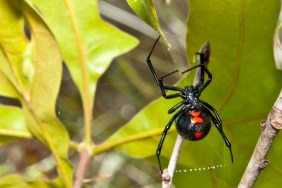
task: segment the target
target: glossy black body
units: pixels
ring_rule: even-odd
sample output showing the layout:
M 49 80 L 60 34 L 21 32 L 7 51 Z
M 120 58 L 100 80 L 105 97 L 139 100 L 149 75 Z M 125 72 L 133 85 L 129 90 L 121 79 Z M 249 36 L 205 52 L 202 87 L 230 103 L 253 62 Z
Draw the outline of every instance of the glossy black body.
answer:
M 204 138 L 208 135 L 209 132 L 211 127 L 211 120 L 208 114 L 206 113 L 201 109 L 197 109 L 196 112 L 201 112 L 198 119 L 199 119 L 203 120 L 201 122 L 193 121 L 194 117 L 190 115 L 190 111 L 188 110 L 177 117 L 175 121 L 176 127 L 176 129 L 179 135 L 183 137 L 183 138 L 187 140 L 194 141 L 200 140 Z
M 163 83 L 163 79 L 168 76 L 179 71 L 177 70 L 172 72 L 162 77 L 158 77 L 154 69 L 150 59 L 152 53 L 160 37 L 156 41 L 150 53 L 147 58 L 147 63 L 151 71 L 156 82 L 160 89 L 162 96 L 166 99 L 170 99 L 179 97 L 183 100 L 168 110 L 169 114 L 175 113 L 174 114 L 167 124 L 164 129 L 158 146 L 156 152 L 157 157 L 159 166 L 161 173 L 163 172 L 161 167 L 160 156 L 163 144 L 167 133 L 174 121 L 175 121 L 177 130 L 179 135 L 180 135 L 185 139 L 192 141 L 200 140 L 207 136 L 210 130 L 212 121 L 221 135 L 226 145 L 229 149 L 232 163 L 233 161 L 233 156 L 231 148 L 231 144 L 225 135 L 222 128 L 222 122 L 218 113 L 211 105 L 204 101 L 199 98 L 204 89 L 209 85 L 212 80 L 212 75 L 209 71 L 204 65 L 204 55 L 200 53 L 196 53 L 200 58 L 200 63 L 196 66 L 182 72 L 182 74 L 190 71 L 197 68 L 200 68 L 200 81 L 196 86 L 190 85 L 184 87 L 184 88 L 176 86 L 166 85 Z M 167 95 L 165 90 L 170 90 L 176 92 L 171 94 Z M 207 74 L 208 78 L 205 82 L 204 75 Z

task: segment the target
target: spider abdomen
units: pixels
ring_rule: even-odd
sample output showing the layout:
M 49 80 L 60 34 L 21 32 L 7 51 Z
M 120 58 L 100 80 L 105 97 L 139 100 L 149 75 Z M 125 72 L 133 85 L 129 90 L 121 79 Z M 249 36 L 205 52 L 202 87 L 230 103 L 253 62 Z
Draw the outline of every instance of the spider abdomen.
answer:
M 178 134 L 182 136 L 185 139 L 192 141 L 194 141 L 202 139 L 209 133 L 211 126 L 211 121 L 209 116 L 207 113 L 200 109 L 196 109 L 192 111 L 186 111 L 180 115 L 179 116 L 176 120 L 176 127 Z

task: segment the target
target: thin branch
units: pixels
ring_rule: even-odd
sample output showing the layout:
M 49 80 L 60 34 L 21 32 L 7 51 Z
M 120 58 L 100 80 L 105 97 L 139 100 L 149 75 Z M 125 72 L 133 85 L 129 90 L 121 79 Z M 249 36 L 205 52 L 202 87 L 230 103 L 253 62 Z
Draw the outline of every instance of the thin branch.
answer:
M 174 147 L 169 163 L 168 168 L 163 171 L 162 178 L 162 188 L 170 188 L 172 184 L 173 177 L 178 160 L 180 153 L 184 140 L 180 135 L 178 135 Z
M 172 184 L 173 177 L 178 160 L 183 143 L 184 139 L 179 135 L 178 135 L 170 160 L 168 167 L 168 169 L 165 169 L 162 175 L 162 188 L 170 188 Z M 207 66 L 208 62 L 209 64 L 210 50 L 210 46 L 209 42 L 207 42 L 203 44 L 199 52 L 204 54 L 204 65 Z M 198 84 L 200 82 L 202 74 L 201 69 L 202 68 L 198 68 L 195 76 L 193 84 L 194 86 Z M 200 64 L 200 58 L 198 61 L 198 64 Z
M 266 158 L 269 149 L 280 129 L 282 129 L 282 89 L 280 93 L 280 94 L 273 107 L 270 113 L 269 114 L 266 122 L 262 122 L 262 130 L 261 134 L 254 151 L 245 172 L 242 178 L 238 187 L 241 188 L 246 188 L 253 187 L 258 176 L 261 170 L 263 170 L 269 163 L 269 162 Z
M 86 149 L 88 148 L 83 148 L 83 150 L 81 150 L 80 155 L 80 159 L 79 163 L 75 176 L 74 188 L 81 188 L 83 184 L 84 180 L 84 176 L 87 168 L 87 166 L 91 158 L 91 156 L 88 150 Z

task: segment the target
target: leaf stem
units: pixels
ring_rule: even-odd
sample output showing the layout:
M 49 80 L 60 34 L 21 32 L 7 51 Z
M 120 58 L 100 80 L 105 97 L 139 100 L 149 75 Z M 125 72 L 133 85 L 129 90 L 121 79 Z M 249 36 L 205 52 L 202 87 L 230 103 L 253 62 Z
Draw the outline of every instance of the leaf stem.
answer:
M 269 114 L 266 122 L 262 122 L 262 131 L 258 141 L 251 158 L 243 176 L 238 186 L 240 188 L 246 188 L 253 187 L 258 176 L 261 170 L 263 170 L 269 163 L 269 162 L 266 158 L 268 152 L 272 144 L 280 129 L 282 129 L 282 89 L 280 93 L 280 94 L 273 107 L 272 108 L 271 112 Z
M 80 151 L 80 157 L 79 164 L 75 176 L 74 188 L 78 188 L 82 187 L 85 172 L 88 164 L 92 156 L 91 150 L 93 145 L 92 134 L 92 107 L 93 103 L 91 98 L 90 89 L 90 81 L 89 74 L 87 68 L 87 60 L 85 55 L 86 53 L 85 47 L 83 46 L 83 42 L 82 35 L 79 29 L 80 26 L 76 16 L 74 15 L 76 14 L 73 3 L 69 0 L 65 0 L 65 3 L 69 11 L 69 15 L 71 20 L 73 30 L 75 34 L 75 41 L 77 45 L 79 53 L 79 61 L 82 77 L 82 87 L 81 91 L 83 107 L 84 119 L 84 131 L 83 142 L 82 147 Z
M 172 184 L 173 177 L 178 160 L 180 153 L 184 140 L 180 135 L 178 135 L 170 160 L 168 167 L 168 169 L 165 169 L 163 174 L 162 175 L 162 188 L 170 188 Z M 209 62 L 210 50 L 210 45 L 208 41 L 207 40 L 202 46 L 199 52 L 204 54 L 204 64 L 206 67 Z M 194 86 L 198 84 L 200 82 L 202 74 L 201 70 L 203 69 L 199 68 L 198 68 L 195 76 L 193 84 Z M 198 64 L 201 64 L 200 59 L 198 59 Z
M 85 57 L 86 51 L 84 45 L 83 47 L 83 42 L 82 35 L 80 32 L 79 27 L 80 27 L 77 19 L 75 15 L 75 11 L 73 6 L 74 6 L 70 0 L 65 0 L 66 5 L 69 11 L 70 18 L 72 23 L 73 30 L 75 34 L 75 40 L 78 48 L 79 54 L 79 62 L 82 74 L 82 80 L 83 84 L 82 89 L 82 94 L 81 92 L 83 102 L 84 122 L 84 141 L 86 145 L 92 145 L 92 139 L 91 135 L 92 131 L 92 102 L 90 94 L 90 87 L 89 74 L 87 70 L 87 64 L 86 55 Z
M 136 141 L 139 141 L 143 139 L 147 139 L 161 134 L 163 130 L 162 128 L 151 131 L 145 132 L 146 133 L 141 133 L 126 137 L 122 139 L 110 141 L 103 143 L 99 145 L 96 145 L 94 146 L 92 151 L 94 155 L 97 155 L 101 153 L 105 152 L 122 145 L 128 143 Z M 173 129 L 168 132 L 169 133 L 170 133 L 174 130 L 175 132 L 175 129 Z

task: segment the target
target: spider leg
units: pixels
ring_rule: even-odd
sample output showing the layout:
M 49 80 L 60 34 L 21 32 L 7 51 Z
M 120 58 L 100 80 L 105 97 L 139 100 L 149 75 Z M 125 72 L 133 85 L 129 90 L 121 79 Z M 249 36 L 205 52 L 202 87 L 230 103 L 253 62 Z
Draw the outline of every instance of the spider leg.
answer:
M 224 140 L 226 145 L 229 149 L 231 158 L 231 162 L 233 163 L 233 155 L 231 147 L 231 143 L 230 142 L 226 136 L 222 128 L 222 121 L 218 113 L 211 105 L 206 102 L 201 100 L 201 104 L 202 103 L 205 110 L 210 116 L 213 122 L 221 135 Z M 211 110 L 214 114 L 214 116 L 211 112 Z
M 202 85 L 199 87 L 198 92 L 201 93 L 202 93 L 203 90 L 211 83 L 212 79 L 212 75 L 209 71 L 205 66 L 203 66 L 204 68 L 205 73 L 206 72 L 208 76 L 208 80 Z
M 205 60 L 205 56 L 204 53 L 198 52 L 196 52 L 194 58 L 197 55 L 199 55 L 200 58 L 198 62 L 198 65 L 202 66 L 201 67 L 200 71 L 197 71 L 196 75 L 197 73 L 197 76 L 195 77 L 199 78 L 199 80 L 195 87 L 197 89 L 201 88 L 204 84 L 205 77 L 204 73 L 206 72 L 202 69 L 205 69 L 202 67 L 206 67 L 207 64 L 209 60 Z M 201 90 L 203 90 L 202 88 Z
M 160 156 L 163 144 L 166 137 L 167 133 L 171 127 L 171 126 L 174 121 L 180 114 L 184 112 L 185 108 L 184 106 L 183 108 L 173 115 L 173 116 L 169 121 L 165 127 L 162 133 L 162 135 L 158 146 L 156 151 L 156 155 L 158 160 L 159 168 L 161 172 L 162 175 L 163 172 L 161 164 L 160 157 Z
M 159 36 L 155 42 L 152 49 L 149 54 L 146 60 L 149 67 L 153 75 L 155 80 L 156 80 L 156 81 L 158 85 L 158 81 L 159 79 L 152 65 L 150 58 L 153 52 L 155 47 L 161 36 Z
M 186 102 L 182 101 L 178 103 L 174 106 L 168 110 L 168 114 L 170 114 L 176 111 L 177 109 L 183 105 L 184 105 L 184 103 Z
M 212 75 L 208 69 L 202 64 L 198 64 L 200 65 L 197 65 L 187 70 L 182 72 L 182 74 L 183 74 L 192 70 L 199 67 L 203 68 L 204 72 L 206 72 L 208 76 L 208 80 L 199 86 L 198 88 L 199 96 L 205 88 L 211 83 L 212 79 Z
M 179 87 L 172 86 L 168 86 L 164 85 L 163 87 L 163 91 L 161 88 L 161 93 L 164 98 L 166 99 L 170 99 L 180 97 L 184 98 L 183 97 L 185 96 L 181 93 L 176 93 L 167 95 L 164 90 L 165 89 L 175 91 L 179 91 L 178 88 Z M 180 89 L 182 89 L 181 87 Z
M 196 72 L 197 76 L 195 77 L 199 78 L 199 82 L 196 84 L 195 88 L 197 89 L 203 85 L 204 83 L 204 73 L 205 73 L 202 67 L 201 66 L 201 70 Z M 200 57 L 200 59 L 198 63 L 199 65 L 203 65 L 204 67 L 204 60 L 205 62 L 204 58 L 204 54 L 202 53 L 197 52 L 194 57 L 197 55 L 201 56 Z M 198 75 L 199 74 L 201 75 Z
M 181 96 L 180 94 L 176 94 L 168 95 L 166 94 L 165 90 L 171 90 L 176 91 L 183 92 L 183 89 L 181 87 L 173 86 L 168 86 L 163 84 L 163 79 L 168 76 L 177 72 L 179 71 L 177 70 L 172 72 L 164 76 L 159 78 L 157 75 L 153 66 L 150 58 L 157 43 L 160 37 L 160 35 L 154 44 L 153 47 L 146 60 L 149 67 L 157 84 L 160 88 L 162 96 L 167 99 L 174 98 Z

